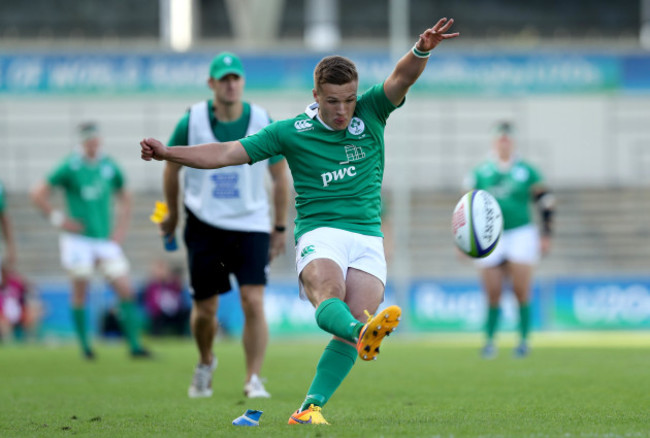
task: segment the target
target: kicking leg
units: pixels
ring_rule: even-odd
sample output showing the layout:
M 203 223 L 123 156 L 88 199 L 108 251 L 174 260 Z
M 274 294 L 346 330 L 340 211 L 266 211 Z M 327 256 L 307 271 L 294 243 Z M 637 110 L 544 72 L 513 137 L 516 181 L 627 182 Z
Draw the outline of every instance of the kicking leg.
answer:
M 304 402 L 299 410 L 290 417 L 289 424 L 302 424 L 306 422 L 325 421 L 320 412 L 320 407 L 324 406 L 341 384 L 352 368 L 358 355 L 356 342 L 335 335 L 323 352 L 316 369 L 316 373 Z M 384 287 L 380 280 L 368 273 L 350 268 L 345 283 L 346 294 L 345 299 L 346 307 L 359 326 L 364 327 L 358 320 L 364 318 L 364 311 L 375 311 L 383 298 Z

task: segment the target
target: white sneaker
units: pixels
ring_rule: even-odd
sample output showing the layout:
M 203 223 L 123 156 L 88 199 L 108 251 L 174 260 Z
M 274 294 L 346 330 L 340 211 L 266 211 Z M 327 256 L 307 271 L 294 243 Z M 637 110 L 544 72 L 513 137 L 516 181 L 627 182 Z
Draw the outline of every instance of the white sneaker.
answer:
M 198 364 L 195 369 L 191 385 L 188 390 L 188 396 L 191 398 L 211 397 L 213 392 L 212 389 L 212 375 L 217 366 L 218 360 L 214 355 L 213 358 L 212 363 L 208 365 L 202 364 Z
M 269 398 L 272 396 L 266 390 L 260 378 L 256 374 L 252 374 L 250 381 L 244 385 L 244 393 L 246 397 L 251 398 Z

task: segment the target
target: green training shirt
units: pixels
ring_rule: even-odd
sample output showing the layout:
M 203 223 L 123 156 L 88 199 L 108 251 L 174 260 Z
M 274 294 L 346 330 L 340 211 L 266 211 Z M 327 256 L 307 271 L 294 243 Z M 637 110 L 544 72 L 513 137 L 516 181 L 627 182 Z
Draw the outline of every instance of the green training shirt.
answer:
M 470 176 L 474 180 L 473 188 L 482 189 L 491 193 L 497 200 L 502 211 L 504 222 L 504 229 L 506 230 L 526 225 L 532 222 L 530 209 L 532 198 L 532 187 L 542 182 L 542 175 L 529 163 L 522 161 L 515 161 L 509 169 L 501 170 L 495 161 L 488 161 L 475 168 Z
M 63 189 L 65 196 L 69 215 L 83 225 L 82 234 L 89 237 L 105 239 L 109 238 L 111 232 L 113 219 L 112 196 L 114 192 L 123 188 L 125 183 L 124 177 L 118 165 L 109 157 L 103 156 L 92 162 L 84 158 L 81 153 L 73 153 L 64 159 L 61 163 L 47 178 L 49 184 Z
M 382 84 L 377 84 L 358 98 L 354 114 L 347 129 L 338 131 L 331 131 L 316 118 L 317 108 L 314 103 L 303 113 L 294 118 L 273 123 L 256 134 L 240 140 L 252 161 L 256 162 L 281 153 L 286 158 L 291 171 L 297 196 L 296 201 L 295 240 L 307 232 L 320 227 L 331 227 L 372 236 L 381 236 L 381 187 L 384 169 L 384 131 L 388 116 L 396 108 L 385 95 Z

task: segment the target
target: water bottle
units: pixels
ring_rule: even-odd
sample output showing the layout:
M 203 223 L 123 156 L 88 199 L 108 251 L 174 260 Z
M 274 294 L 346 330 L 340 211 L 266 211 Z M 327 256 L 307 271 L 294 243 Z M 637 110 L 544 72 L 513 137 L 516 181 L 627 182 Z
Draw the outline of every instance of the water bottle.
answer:
M 168 214 L 168 207 L 166 203 L 161 201 L 156 201 L 154 211 L 150 218 L 153 223 L 158 224 L 162 223 L 165 218 Z M 176 238 L 174 233 L 163 236 L 163 243 L 165 251 L 176 251 L 178 248 Z
M 179 248 L 178 247 L 175 234 L 172 234 L 174 233 L 163 236 L 163 241 L 164 249 L 167 251 L 175 251 Z

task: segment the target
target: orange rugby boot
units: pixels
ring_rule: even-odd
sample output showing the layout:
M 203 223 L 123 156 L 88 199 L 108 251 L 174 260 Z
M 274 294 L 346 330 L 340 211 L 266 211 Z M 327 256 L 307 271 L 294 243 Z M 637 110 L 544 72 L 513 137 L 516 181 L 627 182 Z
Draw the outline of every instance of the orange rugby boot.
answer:
M 360 358 L 367 361 L 376 359 L 379 352 L 379 347 L 384 337 L 389 336 L 391 332 L 395 330 L 399 323 L 401 318 L 401 311 L 400 307 L 393 305 L 379 312 L 374 316 L 370 315 L 366 310 L 365 312 L 368 317 L 368 321 L 363 327 L 360 333 L 356 347 Z
M 291 425 L 309 424 L 316 425 L 322 424 L 329 425 L 329 424 L 324 418 L 321 412 L 321 407 L 311 404 L 309 407 L 301 412 L 296 411 L 295 413 L 291 415 L 288 424 Z

